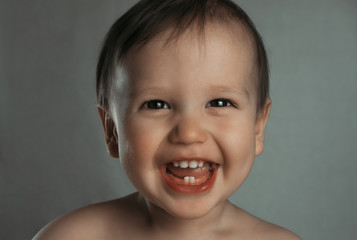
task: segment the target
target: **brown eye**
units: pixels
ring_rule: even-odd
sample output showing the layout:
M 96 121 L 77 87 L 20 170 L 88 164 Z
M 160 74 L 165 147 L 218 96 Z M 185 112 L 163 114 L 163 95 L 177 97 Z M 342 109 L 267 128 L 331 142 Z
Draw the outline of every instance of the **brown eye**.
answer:
M 168 104 L 164 101 L 160 100 L 149 100 L 151 101 L 146 101 L 143 105 L 144 108 L 156 110 L 159 109 L 168 109 L 170 108 Z
M 226 107 L 233 106 L 233 105 L 229 100 L 225 99 L 213 99 L 215 100 L 211 100 L 206 106 L 207 107 Z

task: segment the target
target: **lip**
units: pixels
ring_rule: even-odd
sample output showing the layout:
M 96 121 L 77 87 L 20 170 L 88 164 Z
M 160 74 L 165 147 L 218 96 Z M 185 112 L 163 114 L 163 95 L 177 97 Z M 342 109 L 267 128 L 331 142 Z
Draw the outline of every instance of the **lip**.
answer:
M 207 180 L 202 183 L 198 185 L 193 185 L 181 184 L 176 181 L 174 182 L 167 171 L 167 164 L 163 164 L 159 169 L 162 176 L 165 182 L 170 188 L 176 192 L 184 194 L 198 194 L 206 192 L 210 190 L 213 186 L 215 182 L 216 177 L 218 168 L 219 168 L 219 164 L 213 162 L 205 159 L 197 158 L 192 158 L 190 159 L 185 159 L 173 160 L 178 162 L 183 160 L 187 161 L 194 160 L 199 160 L 210 163 L 211 168 L 210 173 Z

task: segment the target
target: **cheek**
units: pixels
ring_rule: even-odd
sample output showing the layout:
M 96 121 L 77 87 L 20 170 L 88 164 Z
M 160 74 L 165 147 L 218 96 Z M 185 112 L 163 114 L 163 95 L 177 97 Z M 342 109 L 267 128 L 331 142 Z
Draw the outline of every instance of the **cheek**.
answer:
M 129 178 L 137 178 L 143 175 L 145 175 L 152 171 L 155 166 L 155 155 L 161 141 L 160 136 L 163 134 L 160 131 L 153 127 L 148 126 L 144 121 L 132 119 L 128 118 L 120 128 L 120 132 L 124 133 L 119 135 L 119 152 L 122 163 L 124 168 L 128 175 L 133 175 Z
M 248 120 L 243 119 L 242 121 L 233 121 L 229 122 L 223 126 L 219 129 L 221 142 L 221 147 L 224 159 L 224 172 L 226 177 L 233 177 L 242 178 L 243 181 L 250 171 L 251 168 L 254 161 L 255 153 L 255 134 L 254 121 L 247 119 Z

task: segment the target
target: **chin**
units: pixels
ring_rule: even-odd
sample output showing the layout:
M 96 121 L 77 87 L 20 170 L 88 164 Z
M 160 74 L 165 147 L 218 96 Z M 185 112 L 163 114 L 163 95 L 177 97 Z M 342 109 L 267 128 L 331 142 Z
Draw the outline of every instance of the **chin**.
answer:
M 177 199 L 171 199 L 172 201 L 167 202 L 159 207 L 167 213 L 173 217 L 183 219 L 195 219 L 203 217 L 209 214 L 216 206 L 215 199 L 208 195 L 204 194 L 200 196 L 195 195 L 187 196 Z
M 174 212 L 168 214 L 181 219 L 197 219 L 205 216 L 210 212 L 211 208 L 207 207 L 202 207 L 198 208 L 194 208 L 178 209 L 174 209 Z

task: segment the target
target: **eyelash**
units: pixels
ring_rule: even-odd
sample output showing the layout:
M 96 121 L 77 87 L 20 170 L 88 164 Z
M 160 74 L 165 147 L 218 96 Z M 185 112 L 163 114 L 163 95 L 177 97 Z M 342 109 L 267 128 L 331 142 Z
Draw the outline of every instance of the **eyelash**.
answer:
M 230 100 L 222 98 L 217 98 L 219 99 L 214 99 L 209 102 L 206 106 L 207 107 L 218 107 L 216 108 L 225 107 L 233 107 L 237 108 L 237 106 L 230 101 Z M 216 106 L 212 106 L 213 101 L 214 102 L 216 103 Z
M 161 100 L 150 100 L 145 102 L 144 102 L 141 107 L 142 108 L 150 109 L 154 110 L 159 109 L 170 109 L 170 106 L 165 101 Z M 155 106 L 153 106 L 150 104 L 155 104 Z M 151 107 L 149 106 L 151 105 Z
M 141 108 L 152 109 L 150 110 L 167 109 L 171 109 L 170 105 L 166 102 L 162 100 L 148 100 L 150 101 L 146 101 L 142 104 Z M 206 104 L 206 108 L 210 107 L 221 108 L 229 107 L 233 107 L 237 108 L 237 106 L 229 100 L 227 99 L 221 98 L 217 98 L 219 99 L 214 99 L 210 101 Z

